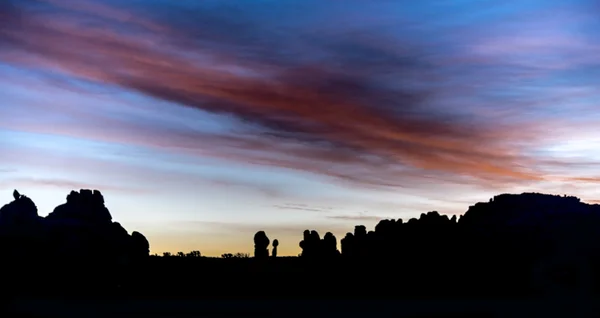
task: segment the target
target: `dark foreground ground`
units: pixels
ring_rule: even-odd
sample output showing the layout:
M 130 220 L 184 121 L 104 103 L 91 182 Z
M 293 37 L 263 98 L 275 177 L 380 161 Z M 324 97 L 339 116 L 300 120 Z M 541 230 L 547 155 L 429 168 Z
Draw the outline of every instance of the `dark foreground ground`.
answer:
M 463 263 L 450 259 L 434 259 L 418 262 L 347 262 L 339 259 L 319 262 L 307 262 L 297 258 L 283 258 L 263 260 L 249 259 L 174 258 L 151 258 L 143 263 L 120 268 L 93 263 L 62 262 L 56 263 L 37 261 L 32 264 L 46 264 L 43 270 L 34 271 L 25 265 L 3 269 L 5 274 L 2 282 L 4 293 L 1 317 L 286 317 L 473 317 L 600 317 L 597 313 L 600 300 L 597 275 L 591 272 L 581 279 L 591 284 L 586 290 L 549 292 L 532 283 L 531 268 L 524 263 L 507 258 L 503 261 L 478 258 Z
M 339 300 L 325 301 L 282 300 L 278 301 L 226 301 L 170 300 L 166 301 L 130 300 L 124 301 L 86 300 L 71 301 L 47 298 L 45 299 L 16 299 L 12 305 L 12 312 L 3 317 L 169 317 L 416 317 L 552 317 L 600 317 L 599 312 L 598 299 L 564 299 L 560 300 L 544 299 L 536 299 L 515 301 L 485 300 L 447 300 L 441 299 L 422 301 L 343 301 Z
M 348 262 L 341 259 L 309 262 L 296 258 L 284 258 L 261 260 L 250 258 L 246 259 L 175 258 L 152 258 L 142 264 L 132 265 L 123 268 L 95 263 L 82 263 L 70 262 L 45 266 L 42 270 L 33 271 L 30 265 L 24 265 L 4 271 L 12 274 L 5 278 L 3 285 L 17 295 L 32 298 L 43 298 L 48 294 L 67 298 L 78 297 L 110 297 L 119 299 L 154 299 L 158 300 L 199 299 L 253 299 L 257 300 L 282 299 L 336 299 L 377 300 L 416 299 L 518 299 L 535 295 L 528 268 L 507 262 L 480 262 L 462 263 L 438 260 L 418 263 L 400 262 Z M 44 264 L 41 260 L 29 264 Z

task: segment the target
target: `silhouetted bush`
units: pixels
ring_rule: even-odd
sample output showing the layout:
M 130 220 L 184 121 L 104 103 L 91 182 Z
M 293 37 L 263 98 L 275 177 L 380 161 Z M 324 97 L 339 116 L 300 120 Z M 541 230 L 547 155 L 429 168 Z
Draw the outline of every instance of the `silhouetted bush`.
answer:
M 200 257 L 202 256 L 200 251 L 195 250 L 193 251 L 192 251 L 186 254 L 186 257 Z
M 221 258 L 250 258 L 250 254 L 246 253 L 236 253 L 234 254 L 230 253 L 226 253 L 221 255 Z

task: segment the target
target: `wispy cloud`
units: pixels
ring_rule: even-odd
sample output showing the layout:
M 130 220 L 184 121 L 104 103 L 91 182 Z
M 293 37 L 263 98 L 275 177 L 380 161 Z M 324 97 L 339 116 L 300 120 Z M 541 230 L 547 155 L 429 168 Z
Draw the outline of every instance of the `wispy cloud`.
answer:
M 250 237 L 260 230 L 264 231 L 272 238 L 276 238 L 277 235 L 297 238 L 301 237 L 304 230 L 308 229 L 322 231 L 324 232 L 329 231 L 336 233 L 342 233 L 347 231 L 354 227 L 345 224 L 309 222 L 305 222 L 297 224 L 259 224 L 232 222 L 200 221 L 190 220 L 186 221 L 170 222 L 165 225 L 165 231 L 168 231 L 168 227 L 171 226 L 182 231 L 204 231 L 219 235 L 228 236 L 234 233 L 243 233 Z M 296 240 L 293 245 L 297 244 Z
M 327 218 L 336 220 L 347 221 L 377 221 L 385 219 L 394 219 L 389 217 L 384 217 L 372 215 L 368 215 L 367 213 L 360 213 L 357 215 L 339 215 L 327 216 Z
M 275 208 L 285 210 L 296 210 L 314 212 L 329 212 L 333 210 L 333 208 L 331 207 L 323 207 L 313 206 L 305 204 L 299 204 L 285 203 L 287 204 L 279 205 L 274 205 Z
M 428 10 L 435 6 L 407 7 L 403 4 L 353 2 L 352 6 L 318 5 L 309 1 L 299 2 L 295 10 L 305 10 L 306 16 L 286 7 L 238 10 L 226 4 L 190 6 L 159 1 L 148 7 L 136 7 L 134 3 L 89 1 L 5 1 L 0 8 L 0 61 L 33 71 L 65 87 L 74 87 L 80 95 L 97 90 L 134 92 L 164 103 L 135 105 L 149 113 L 171 113 L 184 106 L 199 114 L 214 113 L 226 128 L 210 132 L 191 115 L 185 125 L 135 115 L 117 116 L 107 106 L 37 105 L 38 111 L 51 108 L 69 118 L 69 125 L 27 116 L 0 123 L 4 128 L 40 132 L 149 147 L 173 153 L 230 160 L 256 165 L 274 166 L 328 176 L 359 187 L 399 187 L 431 191 L 447 184 L 474 185 L 493 190 L 569 178 L 574 182 L 593 182 L 572 167 L 572 158 L 555 159 L 551 165 L 540 149 L 574 135 L 582 125 L 576 117 L 589 117 L 585 126 L 595 127 L 594 106 L 589 101 L 600 93 L 594 87 L 597 74 L 577 75 L 584 69 L 600 64 L 598 39 L 580 30 L 594 26 L 593 12 L 576 4 L 560 7 L 548 6 L 544 12 L 534 9 L 491 19 L 480 25 L 468 22 L 478 17 L 463 9 L 462 25 L 434 28 L 426 21 L 396 12 Z M 355 19 L 364 11 L 386 19 Z M 265 195 L 278 196 L 277 189 L 260 189 Z M 215 184 L 231 187 L 230 181 L 214 180 Z M 441 26 L 449 17 L 440 16 Z M 334 20 L 328 12 L 338 12 Z
M 63 189 L 66 191 L 84 189 L 96 189 L 126 193 L 129 194 L 146 194 L 151 192 L 150 190 L 141 188 L 133 188 L 122 186 L 109 185 L 85 183 L 76 181 L 56 179 L 30 178 L 12 178 L 0 181 L 0 189 L 10 189 L 22 187 L 34 186 L 51 187 Z
M 455 102 L 451 99 L 439 100 L 449 91 L 474 97 L 486 80 L 507 79 L 513 75 L 478 70 L 481 63 L 474 55 L 470 61 L 463 52 L 463 63 L 443 64 L 448 57 L 433 55 L 414 36 L 398 40 L 367 31 L 360 34 L 341 31 L 333 38 L 322 38 L 305 30 L 291 30 L 288 37 L 255 22 L 253 17 L 240 12 L 225 16 L 220 7 L 185 10 L 171 5 L 149 13 L 132 7 L 114 7 L 91 1 L 78 2 L 77 7 L 57 0 L 15 3 L 0 25 L 0 58 L 7 63 L 61 74 L 94 83 L 126 89 L 195 109 L 238 118 L 240 122 L 236 130 L 217 134 L 132 123 L 112 118 L 94 118 L 97 127 L 121 127 L 100 132 L 81 125 L 53 128 L 56 133 L 78 135 L 152 145 L 204 155 L 213 155 L 255 164 L 271 165 L 323 174 L 357 184 L 398 187 L 423 182 L 423 171 L 440 179 L 470 176 L 470 182 L 497 184 L 536 182 L 544 179 L 544 172 L 536 167 L 537 160 L 526 152 L 540 137 L 545 125 L 519 122 L 514 124 L 497 114 L 493 116 L 468 117 L 458 108 L 443 108 Z M 474 52 L 501 66 L 511 63 L 499 58 L 491 43 L 480 43 L 481 50 Z M 549 51 L 546 44 L 522 40 L 522 50 Z M 561 43 L 575 50 L 591 53 L 589 44 Z M 531 101 L 517 101 L 504 107 L 517 111 Z M 48 125 L 20 127 L 22 129 L 49 131 Z M 527 66 L 509 68 L 524 73 Z M 293 51 L 278 54 L 280 47 Z M 323 30 L 335 27 L 324 23 Z M 260 51 L 268 47 L 270 54 Z
M 197 180 L 211 186 L 215 186 L 219 187 L 228 188 L 232 190 L 237 190 L 252 191 L 257 192 L 261 194 L 265 197 L 272 198 L 284 198 L 289 195 L 285 188 L 286 187 L 279 186 L 275 184 L 267 184 L 259 182 L 255 182 L 245 181 L 234 178 L 211 178 L 213 177 L 203 178 L 201 177 Z M 178 178 L 175 175 L 174 178 Z

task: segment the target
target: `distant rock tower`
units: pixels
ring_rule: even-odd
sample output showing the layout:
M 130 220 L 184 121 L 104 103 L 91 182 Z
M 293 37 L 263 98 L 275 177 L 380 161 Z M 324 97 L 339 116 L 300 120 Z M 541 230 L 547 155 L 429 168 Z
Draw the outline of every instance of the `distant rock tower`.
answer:
M 272 249 L 272 257 L 275 258 L 277 257 L 278 251 L 278 247 L 279 243 L 277 239 L 274 239 L 273 243 L 272 244 L 273 248 Z
M 268 258 L 269 254 L 268 248 L 270 241 L 265 232 L 263 231 L 259 231 L 254 235 L 255 258 Z

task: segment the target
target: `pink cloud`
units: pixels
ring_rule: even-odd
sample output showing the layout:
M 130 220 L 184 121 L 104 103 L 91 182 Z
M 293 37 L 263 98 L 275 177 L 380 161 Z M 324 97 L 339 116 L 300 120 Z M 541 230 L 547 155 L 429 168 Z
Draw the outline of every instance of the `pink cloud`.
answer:
M 53 71 L 84 80 L 139 92 L 159 99 L 218 114 L 233 115 L 262 129 L 241 128 L 239 134 L 214 134 L 137 124 L 113 118 L 103 118 L 75 109 L 68 109 L 70 116 L 81 119 L 81 124 L 57 127 L 31 122 L 15 125 L 3 124 L 7 128 L 148 146 L 178 153 L 229 159 L 252 164 L 269 165 L 311 172 L 369 186 L 406 186 L 425 179 L 484 184 L 511 184 L 544 181 L 544 171 L 536 167 L 539 160 L 526 154 L 528 148 L 540 139 L 540 132 L 547 124 L 524 129 L 523 123 L 463 121 L 433 111 L 426 103 L 440 91 L 428 86 L 421 90 L 406 86 L 389 90 L 372 88 L 365 80 L 377 77 L 382 69 L 414 79 L 411 75 L 422 74 L 420 79 L 437 78 L 442 84 L 452 82 L 454 74 L 445 69 L 437 70 L 417 66 L 430 61 L 415 54 L 417 48 L 401 50 L 384 42 L 363 37 L 350 40 L 349 45 L 381 54 L 384 63 L 356 63 L 354 68 L 339 68 L 328 61 L 292 66 L 272 61 L 241 60 L 219 49 L 212 36 L 202 33 L 207 45 L 195 46 L 184 30 L 177 30 L 150 19 L 91 2 L 85 2 L 74 7 L 62 6 L 52 13 L 20 11 L 20 19 L 8 18 L 0 28 L 0 41 L 6 44 L 2 52 L 2 59 L 16 65 Z M 478 52 L 498 61 L 499 49 L 514 43 L 514 51 L 535 53 L 555 46 L 549 37 L 510 39 L 498 37 L 484 43 L 487 51 Z M 105 28 L 90 27 L 73 10 L 94 15 Z M 559 36 L 559 44 L 570 44 L 579 51 L 591 48 Z M 200 61 L 197 54 L 182 54 L 182 49 L 195 49 L 204 57 Z M 463 78 L 458 77 L 458 87 L 469 93 Z M 332 50 L 331 54 L 341 60 L 346 57 L 343 52 Z M 116 23 L 128 30 L 135 29 L 136 33 L 118 32 Z M 206 57 L 220 64 L 205 65 Z M 249 72 L 231 72 L 234 66 Z M 396 61 L 408 61 L 403 66 Z

